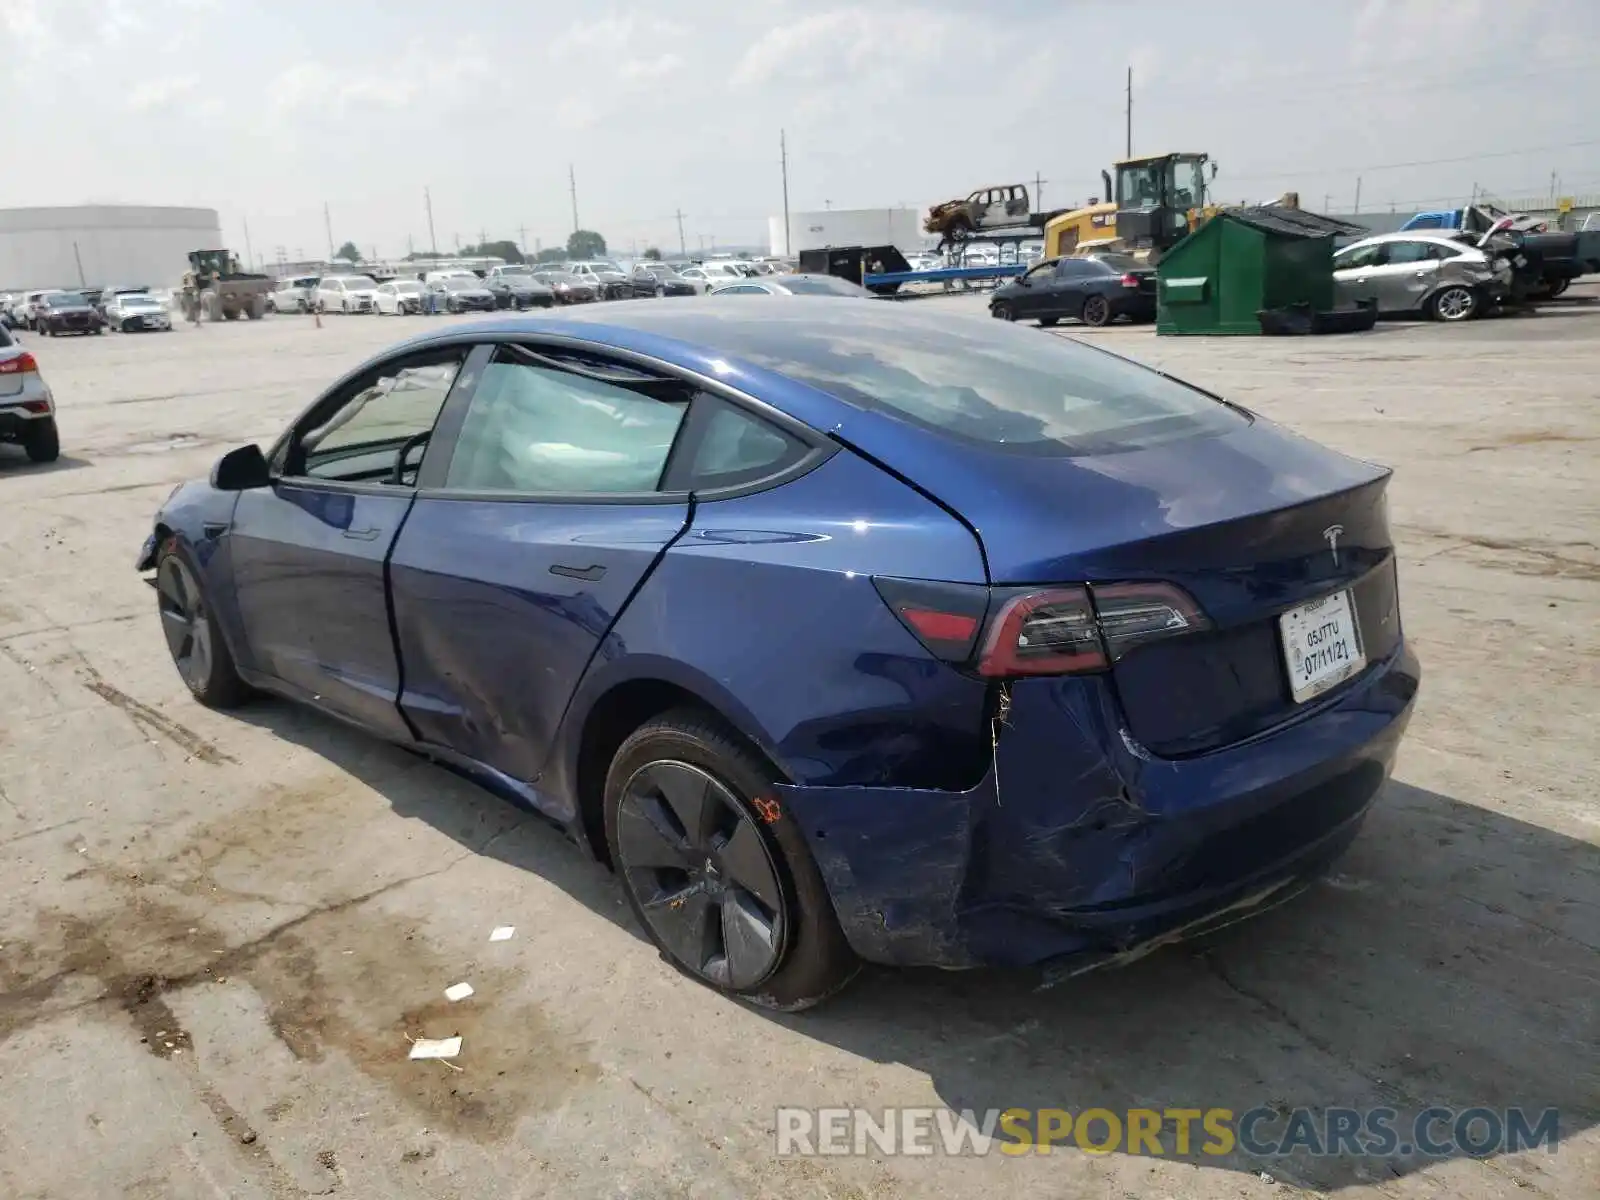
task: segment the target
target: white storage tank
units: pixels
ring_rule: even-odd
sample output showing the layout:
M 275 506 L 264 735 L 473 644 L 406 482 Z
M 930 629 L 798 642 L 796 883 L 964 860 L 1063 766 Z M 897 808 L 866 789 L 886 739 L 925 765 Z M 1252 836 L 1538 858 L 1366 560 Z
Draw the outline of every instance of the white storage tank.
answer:
M 141 284 L 156 287 L 177 286 L 188 267 L 187 255 L 191 250 L 223 248 L 218 212 L 208 208 L 95 205 L 87 206 L 0 209 L 0 292 L 49 287 L 70 288 Z M 242 258 L 242 248 L 232 248 Z

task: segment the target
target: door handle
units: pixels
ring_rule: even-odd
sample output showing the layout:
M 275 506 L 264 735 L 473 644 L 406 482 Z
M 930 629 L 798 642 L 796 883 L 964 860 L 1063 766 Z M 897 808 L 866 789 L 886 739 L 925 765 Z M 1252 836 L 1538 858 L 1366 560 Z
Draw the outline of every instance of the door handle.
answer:
M 584 581 L 592 582 L 600 580 L 606 572 L 606 567 L 599 565 L 592 565 L 585 568 L 580 568 L 564 564 L 554 564 L 549 567 L 549 571 L 553 574 Z
M 372 527 L 358 530 L 348 529 L 343 532 L 344 537 L 355 540 L 370 541 L 375 540 L 380 532 L 378 528 Z

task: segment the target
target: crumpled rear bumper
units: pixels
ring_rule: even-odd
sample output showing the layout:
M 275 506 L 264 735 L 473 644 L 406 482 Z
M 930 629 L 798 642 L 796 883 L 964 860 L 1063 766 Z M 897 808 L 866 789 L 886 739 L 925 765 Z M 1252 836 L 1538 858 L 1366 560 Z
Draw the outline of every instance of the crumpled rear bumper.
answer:
M 945 967 L 1028 966 L 1074 957 L 1091 965 L 1269 906 L 1325 870 L 1347 848 L 1389 772 L 1420 682 L 1419 664 L 1404 643 L 1354 687 L 1283 727 L 1226 749 L 1184 760 L 1156 759 L 1126 737 L 1106 680 L 1099 678 L 1032 680 L 1014 684 L 1010 718 L 1000 737 L 994 767 L 976 787 L 962 792 L 884 787 L 780 787 L 780 802 L 807 837 L 851 946 L 868 962 Z

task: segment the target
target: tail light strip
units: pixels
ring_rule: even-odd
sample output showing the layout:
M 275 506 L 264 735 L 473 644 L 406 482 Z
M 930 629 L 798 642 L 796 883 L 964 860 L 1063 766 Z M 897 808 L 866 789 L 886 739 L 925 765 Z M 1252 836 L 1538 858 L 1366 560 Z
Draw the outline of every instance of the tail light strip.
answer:
M 1153 641 L 1210 628 L 1209 620 L 1186 591 L 1166 582 L 1133 582 L 1040 588 L 999 588 L 876 577 L 874 582 L 887 605 L 930 652 L 947 663 L 971 667 L 981 676 L 998 679 L 1102 671 L 1129 652 Z

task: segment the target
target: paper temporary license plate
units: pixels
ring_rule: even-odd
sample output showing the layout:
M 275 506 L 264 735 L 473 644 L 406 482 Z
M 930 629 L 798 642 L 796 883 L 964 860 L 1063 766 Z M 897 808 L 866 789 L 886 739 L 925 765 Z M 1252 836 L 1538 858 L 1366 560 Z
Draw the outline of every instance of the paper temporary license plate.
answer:
M 1295 703 L 1305 702 L 1361 671 L 1366 661 L 1355 620 L 1355 609 L 1348 591 L 1341 591 L 1287 611 L 1279 616 L 1280 636 Z

